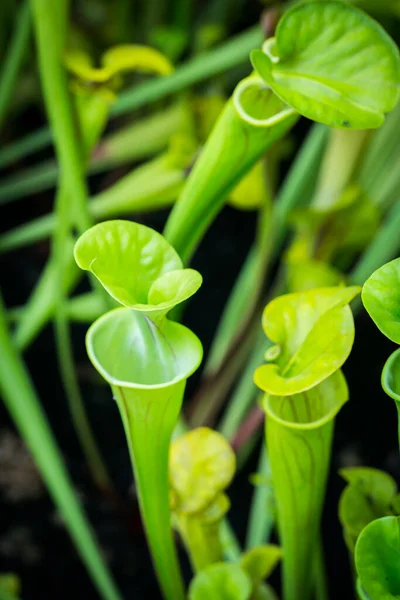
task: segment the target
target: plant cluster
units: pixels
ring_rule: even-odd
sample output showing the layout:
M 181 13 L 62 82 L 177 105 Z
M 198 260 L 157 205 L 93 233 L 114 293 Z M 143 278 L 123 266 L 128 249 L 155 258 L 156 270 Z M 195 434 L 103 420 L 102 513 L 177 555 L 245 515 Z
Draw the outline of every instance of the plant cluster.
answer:
M 188 42 L 184 27 L 168 31 L 156 27 L 153 39 L 167 54 L 149 46 L 118 44 L 103 53 L 98 67 L 82 44 L 66 51 L 67 3 L 35 0 L 22 4 L 17 34 L 25 39 L 27 24 L 33 22 L 43 93 L 57 160 L 40 166 L 36 173 L 37 190 L 57 183 L 54 211 L 0 235 L 0 253 L 51 237 L 50 257 L 26 305 L 0 310 L 0 387 L 6 406 L 30 450 L 100 596 L 106 600 L 121 598 L 78 500 L 21 354 L 52 319 L 60 371 L 81 448 L 99 494 L 113 493 L 113 484 L 82 401 L 71 339 L 71 322 L 91 323 L 86 336 L 87 354 L 96 371 L 109 385 L 124 427 L 142 520 L 162 595 L 165 600 L 328 600 L 321 529 L 336 417 L 349 400 L 350 391 L 342 370 L 355 338 L 354 315 L 363 305 L 377 326 L 391 341 L 400 344 L 400 259 L 391 260 L 399 252 L 400 64 L 399 49 L 382 24 L 400 14 L 398 3 L 366 1 L 314 0 L 281 6 L 277 26 L 261 47 L 259 31 L 238 40 L 243 61 L 249 54 L 253 71 L 237 83 L 230 99 L 221 94 L 176 97 L 166 108 L 103 137 L 109 117 L 122 112 L 181 89 L 224 66 L 234 47 L 212 50 L 203 55 L 175 71 L 173 65 Z M 339 471 L 346 483 L 339 505 L 339 516 L 354 575 L 354 590 L 360 600 L 388 600 L 400 597 L 400 496 L 395 479 L 379 469 L 356 466 Z M 213 221 L 227 202 L 237 210 L 257 210 L 257 229 L 252 246 L 228 300 L 203 369 L 198 389 L 182 410 L 186 382 L 199 368 L 204 354 L 199 337 L 181 322 L 193 294 L 208 293 L 201 274 L 188 266 Z M 230 500 L 227 488 L 262 439 L 245 544 L 242 548 L 229 521 Z M 89 199 L 85 175 L 135 160 L 143 162 L 96 197 Z M 288 136 L 302 116 L 314 122 L 282 185 L 277 190 L 280 161 L 288 154 Z M 382 386 L 400 411 L 400 352 L 397 348 L 383 368 Z M 138 214 L 172 206 L 162 234 L 139 222 Z M 17 598 L 21 588 L 14 574 L 0 575 L 0 598 Z M 162 76 L 123 92 L 124 81 L 131 71 Z M 182 575 L 176 540 L 187 552 L 193 576 L 187 586 Z M 10 181 L 5 187 L 4 203 L 17 198 L 25 188 Z M 90 291 L 73 293 L 84 272 L 88 274 Z M 283 585 L 274 587 L 268 578 L 279 565 Z M 5 148 L 0 158 L 4 165 L 19 149 Z M 10 67 L 19 68 L 18 51 Z

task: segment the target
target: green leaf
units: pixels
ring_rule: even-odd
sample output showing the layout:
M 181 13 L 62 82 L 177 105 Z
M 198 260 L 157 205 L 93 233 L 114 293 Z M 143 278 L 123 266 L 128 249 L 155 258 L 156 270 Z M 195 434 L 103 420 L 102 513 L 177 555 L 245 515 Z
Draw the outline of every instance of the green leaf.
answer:
M 398 409 L 400 409 L 400 349 L 398 349 L 389 357 L 385 364 L 384 368 L 382 372 L 382 386 L 385 392 L 396 402 Z
M 263 328 L 269 339 L 280 347 L 280 353 L 275 362 L 271 364 L 263 365 L 256 370 L 254 379 L 257 386 L 266 392 L 278 396 L 292 395 L 309 389 L 322 381 L 341 367 L 349 355 L 354 339 L 354 324 L 351 310 L 347 305 L 359 292 L 360 288 L 356 286 L 346 288 L 340 287 L 324 288 L 285 295 L 277 298 L 266 306 L 263 316 Z
M 139 311 L 166 311 L 194 294 L 203 282 L 201 276 L 197 271 L 182 268 L 182 263 L 178 255 L 168 242 L 159 234 L 148 227 L 128 221 L 116 220 L 101 223 L 87 230 L 77 241 L 74 252 L 75 259 L 80 268 L 91 271 L 114 299 L 126 306 Z
M 365 307 L 371 317 L 381 332 L 394 342 L 400 344 L 400 257 L 384 265 L 374 272 L 364 284 L 362 292 L 362 300 Z
M 288 287 L 290 291 L 298 292 L 311 290 L 315 288 L 337 286 L 343 283 L 343 275 L 336 269 L 327 263 L 322 261 L 309 259 L 304 261 L 298 261 L 290 260 L 287 265 L 287 277 Z
M 362 587 L 371 600 L 392 600 L 400 598 L 400 518 L 390 516 L 373 521 L 363 530 L 358 539 L 355 552 L 355 558 L 357 571 Z
M 251 53 L 252 64 L 258 73 L 282 100 L 306 117 L 333 127 L 357 129 L 377 128 L 383 123 L 385 114 L 394 108 L 399 98 L 400 64 L 399 52 L 393 41 L 381 26 L 362 11 L 341 2 L 327 1 L 303 3 L 286 12 L 277 27 L 276 36 L 265 43 L 262 51 L 256 50 Z
M 200 516 L 202 522 L 206 524 L 211 524 L 216 523 L 222 519 L 226 514 L 230 508 L 230 501 L 227 495 L 223 493 L 219 493 L 214 499 L 203 511 Z
M 236 465 L 235 454 L 226 439 L 220 434 L 206 427 L 202 427 L 193 430 L 175 440 L 171 446 L 169 463 L 170 473 L 170 484 L 177 497 L 177 505 L 175 510 L 191 514 L 205 510 L 229 484 L 234 476 Z
M 12 573 L 2 573 L 0 576 L 0 597 L 3 590 L 11 596 L 18 596 L 21 591 L 21 584 L 20 580 L 16 574 Z
M 248 577 L 238 565 L 227 563 L 217 563 L 198 573 L 191 583 L 189 590 L 189 600 L 219 600 L 249 600 L 252 588 L 250 579 Z
M 263 580 L 268 578 L 271 573 L 277 565 L 282 556 L 282 551 L 280 547 L 271 544 L 269 545 L 257 546 L 244 553 L 241 558 L 241 567 L 248 575 L 253 582 L 253 586 L 257 587 Z
M 361 467 L 352 467 L 339 471 L 342 476 L 349 484 L 342 493 L 339 505 L 339 517 L 345 532 L 345 538 L 351 552 L 353 552 L 357 538 L 366 525 L 376 519 L 391 514 L 391 506 L 397 491 L 396 483 L 392 477 L 386 473 L 376 469 Z
M 113 47 L 104 53 L 101 60 L 102 66 L 99 68 L 94 67 L 92 60 L 89 55 L 80 50 L 71 50 L 66 54 L 65 63 L 68 70 L 77 77 L 85 81 L 95 83 L 106 83 L 115 76 L 124 72 L 135 71 L 147 73 L 154 73 L 162 75 L 168 75 L 173 71 L 173 67 L 169 60 L 162 54 L 155 49 L 145 46 L 127 44 Z

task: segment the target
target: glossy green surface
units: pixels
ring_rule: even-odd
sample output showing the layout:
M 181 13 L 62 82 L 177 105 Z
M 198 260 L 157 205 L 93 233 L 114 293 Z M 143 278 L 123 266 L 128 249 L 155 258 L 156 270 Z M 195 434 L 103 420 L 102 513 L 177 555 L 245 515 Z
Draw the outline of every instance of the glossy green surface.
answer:
M 269 339 L 277 345 L 277 351 L 272 363 L 261 366 L 256 370 L 254 378 L 256 385 L 268 393 L 280 396 L 289 396 L 312 388 L 340 368 L 350 353 L 354 338 L 354 324 L 352 314 L 348 304 L 359 292 L 360 288 L 354 286 L 314 289 L 309 291 L 289 294 L 278 297 L 267 305 L 263 314 L 263 328 Z
M 376 128 L 383 124 L 385 114 L 394 108 L 399 98 L 400 60 L 398 48 L 380 25 L 360 10 L 341 2 L 328 0 L 327 2 L 316 2 L 303 3 L 287 11 L 278 24 L 275 38 L 267 40 L 262 50 L 254 50 L 251 55 L 254 68 L 280 98 L 306 117 L 334 127 L 357 129 Z
M 357 542 L 355 553 L 356 566 L 358 575 L 362 588 L 371 600 L 394 600 L 400 598 L 400 517 L 389 516 L 372 521 L 360 535 Z

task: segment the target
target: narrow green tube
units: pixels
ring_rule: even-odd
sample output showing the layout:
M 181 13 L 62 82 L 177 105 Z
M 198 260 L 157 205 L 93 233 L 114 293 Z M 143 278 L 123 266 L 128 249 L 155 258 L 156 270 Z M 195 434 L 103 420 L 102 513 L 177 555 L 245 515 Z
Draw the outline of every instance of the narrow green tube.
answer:
M 287 600 L 310 600 L 313 588 L 314 574 L 312 567 L 317 549 L 318 537 L 330 459 L 335 416 L 349 397 L 346 382 L 341 372 L 337 371 L 326 380 L 306 392 L 287 397 L 273 396 L 267 395 L 265 399 L 266 421 L 266 435 L 277 507 L 279 533 L 284 555 L 283 566 L 283 597 Z
M 164 596 L 168 600 L 184 600 L 185 594 L 172 534 L 169 500 L 168 467 L 169 444 L 178 419 L 187 378 L 198 366 L 202 357 L 201 345 L 197 337 L 184 326 L 169 321 L 159 314 L 155 317 L 127 308 L 119 308 L 108 313 L 96 321 L 89 330 L 87 336 L 87 350 L 93 365 L 110 384 L 122 418 L 133 467 L 141 512 L 154 564 Z
M 282 137 L 294 125 L 299 115 L 285 105 L 264 85 L 255 78 L 248 78 L 237 86 L 232 100 L 228 101 L 188 179 L 181 195 L 174 206 L 166 225 L 164 234 L 167 240 L 176 248 L 184 263 L 188 262 L 205 232 L 222 207 L 226 198 L 232 189 L 276 140 Z M 255 94 L 257 115 L 248 114 L 254 107 L 247 94 Z

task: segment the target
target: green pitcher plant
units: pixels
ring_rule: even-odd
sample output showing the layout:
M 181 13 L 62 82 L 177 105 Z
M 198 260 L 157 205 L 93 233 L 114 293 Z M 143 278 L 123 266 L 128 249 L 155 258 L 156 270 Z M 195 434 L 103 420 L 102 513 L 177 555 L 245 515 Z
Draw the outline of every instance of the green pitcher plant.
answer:
M 360 291 L 359 286 L 323 288 L 283 295 L 270 302 L 263 312 L 263 328 L 270 341 L 275 344 L 267 350 L 265 358 L 268 362 L 257 369 L 254 378 L 256 385 L 265 392 L 264 407 L 266 414 L 266 436 L 277 508 L 278 529 L 283 551 L 283 588 L 285 600 L 307 600 L 311 597 L 313 582 L 313 569 L 309 567 L 314 563 L 330 458 L 335 416 L 348 400 L 348 387 L 340 369 L 350 353 L 354 338 L 354 323 L 349 303 Z
M 229 509 L 230 503 L 224 490 L 229 484 L 235 474 L 236 464 L 235 454 L 227 441 L 221 434 L 205 427 L 201 427 L 188 432 L 174 441 L 171 445 L 169 464 L 171 499 L 171 507 L 174 515 L 176 526 L 187 548 L 194 571 L 201 570 L 211 564 L 222 561 L 223 553 L 220 535 L 220 522 Z
M 166 238 L 177 248 L 185 262 L 189 260 L 205 231 L 221 208 L 225 199 L 235 185 L 254 165 L 275 141 L 284 136 L 301 115 L 333 127 L 348 129 L 373 129 L 382 125 L 386 114 L 394 108 L 399 99 L 400 63 L 399 51 L 391 38 L 379 24 L 359 9 L 335 0 L 323 2 L 307 2 L 289 9 L 279 21 L 275 37 L 268 39 L 261 50 L 254 50 L 250 56 L 255 72 L 239 83 L 218 120 L 172 212 L 165 229 Z
M 81 268 L 92 272 L 111 296 L 122 306 L 103 315 L 90 328 L 87 335 L 87 352 L 94 366 L 111 387 L 122 418 L 132 462 L 143 520 L 156 571 L 165 597 L 171 600 L 184 599 L 184 589 L 176 556 L 170 522 L 168 478 L 168 458 L 170 439 L 180 411 L 186 380 L 199 366 L 202 356 L 202 346 L 197 337 L 183 325 L 168 320 L 167 313 L 175 306 L 193 295 L 201 285 L 202 279 L 197 271 L 182 268 L 182 262 L 178 255 L 162 236 L 149 228 L 132 222 L 118 220 L 101 223 L 91 228 L 78 239 L 74 252 L 76 261 Z
M 270 544 L 254 548 L 243 554 L 239 563 L 215 563 L 198 573 L 191 583 L 189 590 L 189 600 L 202 600 L 206 598 L 213 600 L 277 600 L 276 594 L 271 586 L 263 581 L 267 579 L 278 563 L 281 557 L 281 549 L 277 546 Z

